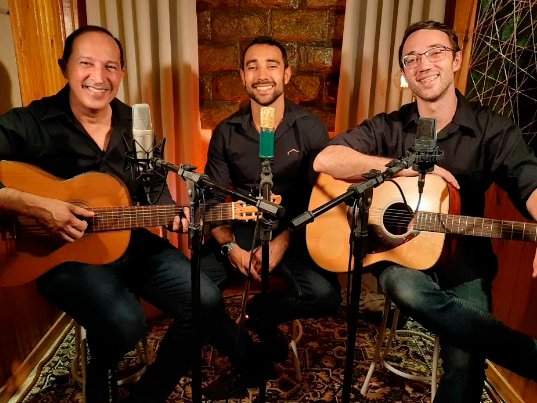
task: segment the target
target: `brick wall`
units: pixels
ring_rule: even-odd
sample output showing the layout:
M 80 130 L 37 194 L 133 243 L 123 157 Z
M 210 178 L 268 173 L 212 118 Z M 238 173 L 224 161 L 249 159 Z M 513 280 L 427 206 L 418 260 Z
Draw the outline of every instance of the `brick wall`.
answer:
M 339 74 L 345 5 L 345 0 L 197 0 L 200 80 L 200 108 L 202 129 L 213 129 L 217 123 L 239 109 L 241 103 L 249 101 L 239 74 L 241 53 L 253 37 L 262 35 L 270 36 L 284 45 L 288 53 L 289 63 L 293 70 L 293 75 L 285 91 L 286 96 L 295 102 L 308 108 L 320 117 L 329 129 L 333 131 Z

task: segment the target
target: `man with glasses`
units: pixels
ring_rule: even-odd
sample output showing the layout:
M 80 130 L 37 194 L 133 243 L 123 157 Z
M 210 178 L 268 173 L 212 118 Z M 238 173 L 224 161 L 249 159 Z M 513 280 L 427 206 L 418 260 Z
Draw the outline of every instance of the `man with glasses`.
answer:
M 356 128 L 334 138 L 326 149 L 319 154 L 314 163 L 314 169 L 342 179 L 355 179 L 372 169 L 384 170 L 387 162 L 402 155 L 414 144 L 419 117 L 437 118 L 438 144 L 445 156 L 434 168 L 434 173 L 459 190 L 461 199 L 461 215 L 483 217 L 485 205 L 485 192 L 494 181 L 508 192 L 516 207 L 528 217 L 537 218 L 537 158 L 523 140 L 520 129 L 509 120 L 497 115 L 486 107 L 469 103 L 454 86 L 454 73 L 460 69 L 462 58 L 456 34 L 446 25 L 432 21 L 415 23 L 406 30 L 399 51 L 401 71 L 417 100 L 390 114 L 382 113 L 364 122 Z M 434 402 L 480 402 L 485 376 L 485 358 L 532 380 L 537 380 L 537 345 L 532 338 L 507 327 L 490 314 L 492 281 L 497 271 L 497 262 L 489 238 L 462 236 L 458 240 L 453 259 L 426 271 L 417 271 L 391 263 L 378 264 L 375 270 L 384 291 L 403 312 L 440 336 L 444 373 Z M 416 176 L 417 172 L 407 169 L 400 172 L 400 176 Z M 537 278 L 537 257 L 532 276 Z

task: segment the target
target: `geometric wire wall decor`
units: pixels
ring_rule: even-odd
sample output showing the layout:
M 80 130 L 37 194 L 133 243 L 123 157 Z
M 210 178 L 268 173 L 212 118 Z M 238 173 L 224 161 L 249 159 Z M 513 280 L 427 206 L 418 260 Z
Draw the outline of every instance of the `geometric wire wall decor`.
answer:
M 489 106 L 498 113 L 512 119 L 522 130 L 526 140 L 537 152 L 537 0 L 480 0 L 474 34 L 470 68 L 466 94 L 468 99 Z

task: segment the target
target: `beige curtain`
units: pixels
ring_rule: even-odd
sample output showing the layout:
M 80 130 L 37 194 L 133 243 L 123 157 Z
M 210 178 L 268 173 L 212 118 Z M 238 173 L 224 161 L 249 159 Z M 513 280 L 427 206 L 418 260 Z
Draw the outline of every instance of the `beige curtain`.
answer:
M 382 112 L 390 112 L 411 101 L 412 97 L 410 90 L 400 90 L 394 86 L 394 75 L 399 71 L 398 56 L 398 49 L 405 30 L 411 23 L 428 19 L 444 21 L 446 0 L 347 0 L 342 48 L 342 56 L 337 105 L 335 132 L 339 133 L 356 126 L 364 120 Z
M 195 0 L 94 0 L 86 2 L 88 24 L 104 26 L 119 38 L 124 47 L 127 72 L 117 97 L 129 105 L 140 103 L 147 103 L 151 106 L 152 123 L 159 139 L 165 137 L 167 142 L 164 159 L 178 165 L 184 162 L 188 162 L 194 165 L 204 160 L 200 135 L 201 131 L 199 115 L 199 87 L 196 4 Z M 171 173 L 168 182 L 172 194 L 179 203 L 188 202 L 185 183 Z

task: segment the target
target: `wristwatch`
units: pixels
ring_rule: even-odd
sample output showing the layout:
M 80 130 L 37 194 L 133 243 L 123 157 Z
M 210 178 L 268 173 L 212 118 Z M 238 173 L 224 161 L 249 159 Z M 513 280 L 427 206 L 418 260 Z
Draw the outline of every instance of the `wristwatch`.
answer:
M 237 243 L 233 242 L 229 242 L 229 243 L 222 245 L 221 250 L 221 254 L 224 256 L 228 256 L 231 252 L 232 249 L 236 246 L 237 246 Z

